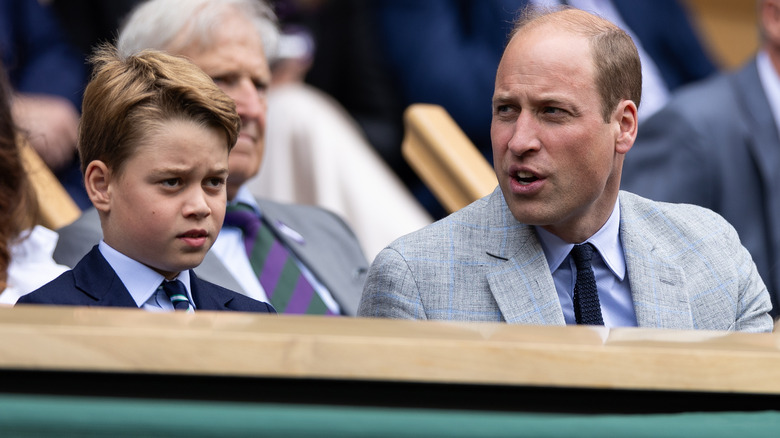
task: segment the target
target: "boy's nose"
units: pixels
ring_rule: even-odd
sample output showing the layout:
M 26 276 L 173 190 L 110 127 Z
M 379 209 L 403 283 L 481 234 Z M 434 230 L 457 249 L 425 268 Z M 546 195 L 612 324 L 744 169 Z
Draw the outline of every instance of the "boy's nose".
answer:
M 193 191 L 188 197 L 183 209 L 183 213 L 185 217 L 193 216 L 199 218 L 206 217 L 211 214 L 211 209 L 207 201 L 207 194 L 202 190 L 198 189 Z

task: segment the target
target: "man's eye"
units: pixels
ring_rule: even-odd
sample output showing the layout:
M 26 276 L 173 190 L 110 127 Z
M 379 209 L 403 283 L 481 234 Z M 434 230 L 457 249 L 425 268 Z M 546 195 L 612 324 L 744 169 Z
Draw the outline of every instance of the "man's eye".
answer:
M 269 85 L 265 82 L 260 80 L 253 80 L 253 84 L 255 88 L 257 91 L 262 93 L 266 91 Z
M 495 113 L 498 114 L 504 114 L 510 112 L 512 108 L 511 107 L 510 105 L 499 105 L 495 107 Z
M 229 87 L 234 85 L 238 81 L 237 80 L 236 76 L 232 75 L 222 75 L 224 76 L 220 76 L 214 77 L 212 78 L 215 83 L 219 86 L 225 86 Z

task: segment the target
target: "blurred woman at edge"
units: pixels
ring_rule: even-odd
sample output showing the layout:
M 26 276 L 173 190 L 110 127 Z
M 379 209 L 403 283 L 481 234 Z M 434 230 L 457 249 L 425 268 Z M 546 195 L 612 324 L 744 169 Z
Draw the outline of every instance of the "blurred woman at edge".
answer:
M 36 289 L 68 269 L 64 266 L 56 264 L 51 257 L 57 241 L 57 233 L 38 225 L 38 206 L 35 193 L 22 161 L 19 143 L 17 141 L 17 130 L 12 119 L 10 103 L 12 97 L 4 67 L 0 64 L 0 305 L 13 305 L 19 297 Z

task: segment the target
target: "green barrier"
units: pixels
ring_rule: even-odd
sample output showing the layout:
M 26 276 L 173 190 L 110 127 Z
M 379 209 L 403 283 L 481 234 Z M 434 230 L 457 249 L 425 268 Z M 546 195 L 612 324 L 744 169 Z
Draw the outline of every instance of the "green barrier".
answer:
M 16 395 L 0 395 L 0 434 L 3 438 L 74 437 L 250 437 L 527 437 L 730 437 L 780 437 L 780 411 L 624 415 L 578 415 L 355 407 L 188 401 Z

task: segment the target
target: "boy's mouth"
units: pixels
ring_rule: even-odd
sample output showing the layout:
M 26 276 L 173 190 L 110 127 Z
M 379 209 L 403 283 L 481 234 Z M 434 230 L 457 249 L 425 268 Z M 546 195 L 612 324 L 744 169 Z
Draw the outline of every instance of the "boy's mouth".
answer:
M 204 230 L 190 230 L 188 231 L 177 236 L 177 237 L 188 238 L 192 238 L 207 237 L 208 233 Z
M 190 246 L 195 247 L 199 247 L 204 245 L 209 235 L 208 231 L 201 229 L 193 229 L 180 234 L 176 237 L 181 239 Z

